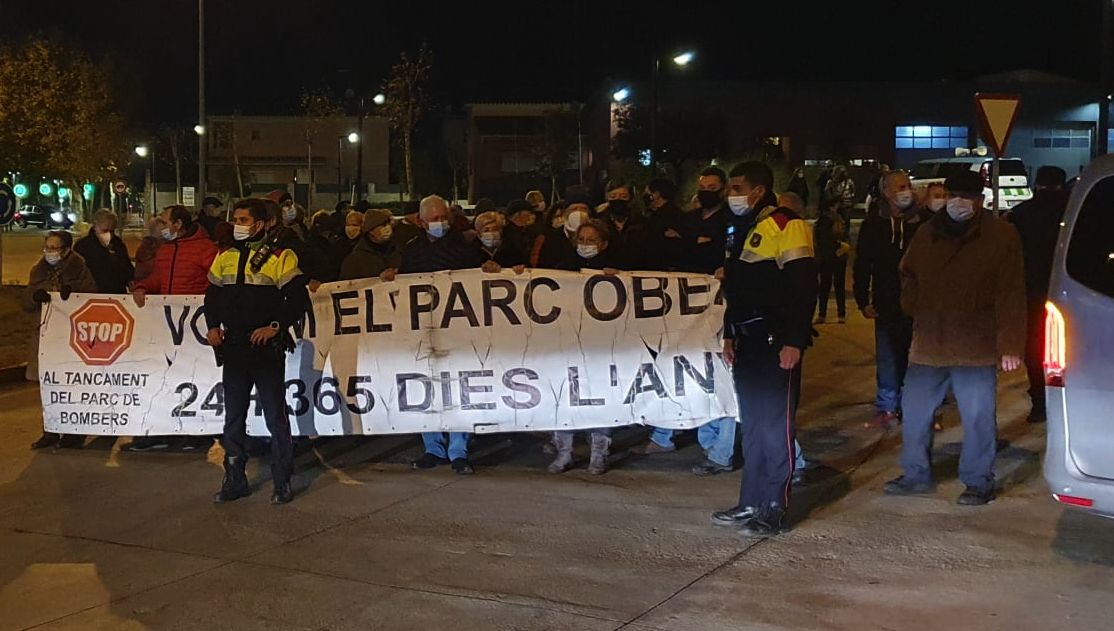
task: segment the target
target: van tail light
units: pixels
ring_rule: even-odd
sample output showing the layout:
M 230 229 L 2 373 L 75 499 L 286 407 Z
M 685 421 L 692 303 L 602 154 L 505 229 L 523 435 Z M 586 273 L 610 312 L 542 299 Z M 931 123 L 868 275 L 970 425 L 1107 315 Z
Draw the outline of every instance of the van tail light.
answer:
M 993 186 L 991 174 L 991 171 L 989 167 L 989 163 L 984 163 L 980 169 L 980 175 L 982 176 L 985 188 L 990 188 Z
M 1053 493 L 1053 498 L 1057 501 L 1063 504 L 1073 506 L 1087 508 L 1093 507 L 1093 499 L 1070 496 Z
M 1046 302 L 1045 335 L 1043 364 L 1046 386 L 1055 387 L 1064 387 L 1064 373 L 1066 366 L 1066 345 L 1065 322 L 1063 315 L 1053 302 Z

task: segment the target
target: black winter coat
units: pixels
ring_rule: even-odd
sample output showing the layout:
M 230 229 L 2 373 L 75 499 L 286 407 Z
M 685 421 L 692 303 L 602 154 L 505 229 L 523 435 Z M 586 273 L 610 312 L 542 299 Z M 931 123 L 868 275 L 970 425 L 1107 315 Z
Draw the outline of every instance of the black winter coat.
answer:
M 854 280 L 853 287 L 855 299 L 859 310 L 873 304 L 881 319 L 892 320 L 904 317 L 901 307 L 901 280 L 899 265 L 908 245 L 923 221 L 917 212 L 909 212 L 898 218 L 891 218 L 888 208 L 884 207 L 878 211 L 868 214 L 861 225 L 856 246 L 856 256 L 853 273 Z
M 1033 198 L 1016 206 L 1007 217 L 1015 226 L 1020 236 L 1024 267 L 1026 293 L 1029 301 L 1043 303 L 1047 298 L 1052 268 L 1052 262 L 1060 230 L 1060 223 L 1063 217 L 1068 199 L 1068 194 L 1065 190 L 1037 190 Z
M 96 282 L 97 292 L 107 294 L 126 294 L 128 283 L 134 278 L 134 269 L 126 245 L 118 235 L 113 234 L 108 246 L 103 245 L 92 230 L 87 235 L 76 242 L 73 249 L 84 259 L 86 265 Z

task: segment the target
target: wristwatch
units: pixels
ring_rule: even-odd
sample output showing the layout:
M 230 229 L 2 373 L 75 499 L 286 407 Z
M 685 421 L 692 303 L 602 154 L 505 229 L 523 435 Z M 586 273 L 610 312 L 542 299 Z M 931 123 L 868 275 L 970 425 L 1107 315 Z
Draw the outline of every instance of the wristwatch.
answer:
M 272 321 L 269 326 L 274 330 L 278 331 L 281 327 L 278 321 Z

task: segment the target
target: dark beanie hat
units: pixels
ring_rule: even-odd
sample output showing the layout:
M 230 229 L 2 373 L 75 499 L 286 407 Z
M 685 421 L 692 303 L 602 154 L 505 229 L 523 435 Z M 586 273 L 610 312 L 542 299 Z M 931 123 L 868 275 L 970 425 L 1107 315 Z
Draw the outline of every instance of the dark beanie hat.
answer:
M 509 202 L 505 208 L 505 214 L 508 216 L 512 216 L 516 213 L 522 211 L 534 211 L 533 205 L 524 199 L 517 199 Z
M 977 173 L 969 170 L 965 170 L 953 174 L 947 177 L 944 184 L 949 193 L 957 195 L 964 195 L 977 196 L 983 194 L 984 186 L 983 178 Z
M 579 204 L 587 205 L 591 209 L 594 205 L 593 200 L 587 189 L 583 186 L 575 185 L 567 188 L 564 201 L 566 205 Z
M 482 198 L 476 201 L 473 213 L 477 215 L 484 212 L 490 211 L 495 209 L 495 205 L 494 201 L 488 198 Z

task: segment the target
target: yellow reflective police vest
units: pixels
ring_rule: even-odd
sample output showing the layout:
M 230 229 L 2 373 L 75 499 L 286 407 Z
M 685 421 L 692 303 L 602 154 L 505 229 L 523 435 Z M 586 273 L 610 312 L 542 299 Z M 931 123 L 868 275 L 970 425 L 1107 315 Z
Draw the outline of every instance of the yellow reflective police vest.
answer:
M 253 271 L 250 264 L 250 258 L 264 241 L 251 243 L 243 255 L 239 249 L 232 247 L 219 254 L 213 261 L 208 276 L 211 284 L 220 287 L 237 285 L 241 256 L 247 257 L 248 261 L 243 266 L 243 275 L 242 284 L 253 286 L 271 286 L 281 289 L 292 280 L 301 275 L 296 254 L 290 249 L 276 249 L 265 261 L 258 272 Z
M 746 240 L 739 258 L 743 262 L 750 263 L 775 262 L 779 269 L 794 260 L 814 257 L 814 247 L 812 230 L 808 223 L 796 215 L 781 211 L 773 206 L 768 206 L 760 212 L 754 227 L 745 237 Z

